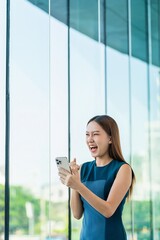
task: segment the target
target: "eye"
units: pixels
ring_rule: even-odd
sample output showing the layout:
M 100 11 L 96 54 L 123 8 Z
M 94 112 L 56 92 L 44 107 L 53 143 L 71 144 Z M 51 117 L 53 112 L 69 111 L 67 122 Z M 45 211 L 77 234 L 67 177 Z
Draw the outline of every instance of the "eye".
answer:
M 86 136 L 89 136 L 89 133 L 86 133 Z

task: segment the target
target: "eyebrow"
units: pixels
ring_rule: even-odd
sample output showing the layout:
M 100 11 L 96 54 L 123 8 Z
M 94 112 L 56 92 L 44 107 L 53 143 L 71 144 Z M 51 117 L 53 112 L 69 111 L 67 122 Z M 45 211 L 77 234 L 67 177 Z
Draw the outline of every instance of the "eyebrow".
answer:
M 95 132 L 99 133 L 101 131 L 98 130 L 94 130 L 96 131 L 90 131 L 93 133 L 97 133 Z M 86 131 L 86 133 L 89 133 L 89 131 Z

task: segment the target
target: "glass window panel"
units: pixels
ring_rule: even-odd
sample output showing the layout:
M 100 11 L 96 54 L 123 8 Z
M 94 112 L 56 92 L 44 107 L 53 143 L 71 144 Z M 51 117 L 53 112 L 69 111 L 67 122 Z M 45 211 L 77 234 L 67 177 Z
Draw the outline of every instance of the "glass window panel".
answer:
M 131 31 L 132 41 L 131 39 L 132 45 L 132 56 L 133 56 L 142 60 L 148 62 L 148 36 L 147 17 L 147 6 L 146 1 L 132 0 L 131 1 Z
M 50 186 L 49 181 L 49 128 L 48 124 L 49 120 L 49 35 L 49 16 L 45 12 L 26 1 L 18 0 L 11 0 L 11 6 L 10 51 L 10 72 L 11 118 L 10 157 L 10 238 L 18 238 L 25 239 L 25 235 L 30 239 L 41 237 L 45 238 L 49 233 L 48 226 L 49 222 L 48 215 Z
M 104 114 L 105 110 L 104 91 L 104 62 L 104 47 L 91 39 L 87 38 L 79 33 L 71 29 L 71 94 L 71 151 L 71 155 L 72 159 L 77 156 L 77 162 L 80 164 L 84 162 L 92 159 L 89 153 L 85 143 L 85 130 L 87 122 L 92 116 L 100 114 Z M 80 223 L 76 219 L 71 226 L 73 226 L 72 233 L 72 239 L 79 240 Z M 82 69 L 77 73 L 77 69 Z
M 134 207 L 134 234 L 137 239 L 142 239 L 151 240 L 151 230 L 150 225 L 151 227 L 150 198 L 150 169 L 148 149 L 148 113 L 147 78 L 147 64 L 137 59 L 133 58 L 131 60 L 131 95 L 132 99 L 131 103 L 132 117 L 132 154 L 133 168 L 135 172 L 136 176 L 136 183 L 134 193 L 133 203 Z
M 129 141 L 129 83 L 128 79 L 129 75 L 128 68 L 129 67 L 128 56 L 108 47 L 107 50 L 107 108 L 108 114 L 116 118 L 118 123 L 119 122 L 121 132 L 121 136 L 122 148 L 125 156 L 129 159 L 130 152 Z M 114 72 L 113 69 L 113 65 L 114 67 Z
M 150 145 L 151 153 L 151 167 L 152 173 L 151 171 L 152 181 L 152 198 L 153 204 L 152 202 L 153 208 L 153 224 L 154 230 L 153 228 L 154 239 L 157 240 L 160 238 L 160 222 L 159 213 L 158 209 L 160 209 L 160 183 L 159 172 L 160 152 L 160 147 L 159 149 L 160 143 L 160 73 L 159 68 L 155 67 L 156 66 L 151 66 L 150 71 L 151 71 L 150 78 L 150 106 L 151 112 L 150 110 L 151 116 L 150 128 L 151 132 L 150 134 L 151 138 L 151 147 Z
M 53 0 L 55 1 L 50 0 L 50 12 L 51 16 L 52 16 L 62 22 L 66 24 L 67 26 L 68 22 L 68 2 L 70 1 L 66 0 Z
M 70 76 L 71 98 L 71 158 L 76 157 L 79 164 L 92 159 L 87 148 L 85 141 L 85 135 L 86 125 L 89 119 L 95 115 L 101 114 L 105 112 L 105 95 L 104 56 L 104 51 L 105 49 L 103 45 L 81 33 L 71 28 L 70 33 Z M 78 5 L 81 6 L 77 10 L 77 15 L 73 14 L 73 11 L 75 7 L 75 3 L 71 0 L 71 22 L 75 22 L 79 23 L 79 26 L 85 26 L 90 32 L 90 28 L 95 28 L 93 34 L 95 39 L 99 39 L 99 32 L 97 31 L 98 21 L 97 16 L 94 21 L 88 19 L 87 14 L 92 14 L 90 10 L 89 4 L 85 2 L 86 8 L 84 11 L 84 6 Z M 81 226 L 81 220 L 76 220 L 72 218 L 72 239 L 77 240 L 79 239 Z M 92 1 L 92 8 L 96 9 L 96 13 L 92 13 L 98 15 L 97 3 Z
M 37 1 L 33 0 L 26 0 L 29 2 L 33 4 L 42 10 L 43 10 L 48 13 L 49 11 L 49 0 L 37 0 L 39 1 L 35 0 Z
M 70 26 L 80 32 L 96 40 L 98 40 L 98 5 L 99 1 L 95 0 L 71 0 L 70 3 Z
M 127 11 L 128 9 L 127 0 L 118 0 L 120 1 L 112 0 L 107 0 L 106 3 L 106 35 L 107 45 L 115 49 L 124 53 L 128 53 L 128 15 Z
M 119 127 L 122 150 L 125 159 L 129 164 L 130 160 L 130 128 L 129 121 L 130 123 L 129 116 L 129 79 L 128 81 L 129 75 L 128 69 L 129 67 L 129 60 L 128 56 L 121 53 L 111 48 L 107 47 L 107 111 L 108 115 L 109 115 L 115 119 Z M 128 239 L 131 239 L 131 235 L 132 231 L 131 226 L 131 207 L 130 202 L 125 205 L 125 210 L 123 216 L 123 220 L 126 231 L 127 231 Z
M 60 182 L 58 174 L 57 167 L 55 163 L 55 157 L 68 156 L 68 31 L 67 26 L 51 16 L 50 19 L 50 77 L 51 85 L 50 83 L 51 105 L 51 156 L 52 162 L 51 167 L 51 178 L 52 182 L 51 195 L 51 208 L 50 212 L 51 224 L 51 230 L 52 236 L 62 239 L 67 239 L 68 233 L 68 189 Z
M 4 207 L 5 203 L 4 202 L 4 194 L 5 174 L 5 90 L 6 70 L 6 51 L 5 53 L 6 47 L 6 5 L 5 1 L 0 1 L 0 36 L 1 34 L 0 41 L 0 238 L 4 236 L 4 216 L 5 212 Z
M 104 83 L 104 46 L 89 38 L 71 29 L 71 41 L 70 39 L 71 47 L 70 63 L 71 71 L 71 122 L 72 136 L 71 141 L 72 153 L 76 153 L 77 156 L 80 155 L 82 159 L 86 159 L 81 156 L 87 157 L 85 153 L 83 143 L 85 139 L 85 128 L 88 120 L 93 116 L 99 114 L 104 113 L 105 109 L 105 100 L 104 96 L 105 92 Z M 79 138 L 77 139 L 77 130 L 79 133 Z M 77 75 L 77 69 L 80 70 Z M 76 128 L 78 123 L 78 129 Z M 75 137 L 77 140 L 75 142 Z
M 151 1 L 151 34 L 152 52 L 152 64 L 158 66 L 160 66 L 160 4 L 159 0 L 153 0 L 155 1 Z

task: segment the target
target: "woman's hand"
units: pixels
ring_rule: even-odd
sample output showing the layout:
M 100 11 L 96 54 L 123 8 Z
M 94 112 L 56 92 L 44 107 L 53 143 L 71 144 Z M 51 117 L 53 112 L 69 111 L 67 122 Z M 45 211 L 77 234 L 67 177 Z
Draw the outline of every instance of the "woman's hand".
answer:
M 69 187 L 75 190 L 78 190 L 78 188 L 81 183 L 80 179 L 79 170 L 80 167 L 76 164 L 76 160 L 74 159 L 70 164 L 71 172 L 73 173 L 71 173 L 63 168 L 59 168 L 59 174 L 61 182 L 68 187 Z
M 79 172 L 80 167 L 76 162 L 76 158 L 74 158 L 74 160 L 70 162 L 70 165 L 69 163 L 71 171 L 73 175 L 76 174 L 77 174 L 78 170 Z

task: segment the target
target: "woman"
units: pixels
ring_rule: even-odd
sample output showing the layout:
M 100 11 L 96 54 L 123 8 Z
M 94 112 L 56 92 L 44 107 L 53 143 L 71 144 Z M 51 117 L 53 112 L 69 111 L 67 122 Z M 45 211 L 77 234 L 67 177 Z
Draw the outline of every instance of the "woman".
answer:
M 90 151 L 92 156 L 95 160 L 88 162 L 82 164 L 80 171 L 78 171 L 78 167 L 75 158 L 71 165 L 72 174 L 61 168 L 59 174 L 61 182 L 72 189 L 71 204 L 73 215 L 76 219 L 80 219 L 83 214 L 83 220 L 80 240 L 125 240 L 127 239 L 125 230 L 122 221 L 122 214 L 123 208 L 126 198 L 131 195 L 135 178 L 134 173 L 129 164 L 125 162 L 121 150 L 119 132 L 117 124 L 114 119 L 106 115 L 99 115 L 101 116 L 96 116 L 88 121 L 86 131 L 86 142 Z

